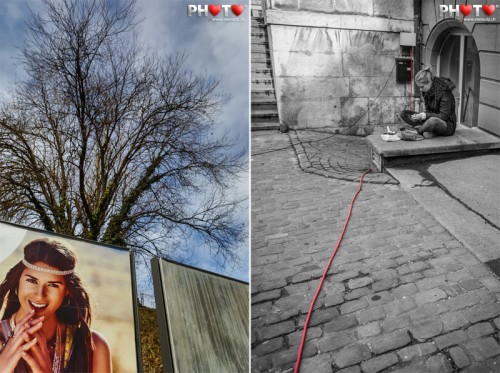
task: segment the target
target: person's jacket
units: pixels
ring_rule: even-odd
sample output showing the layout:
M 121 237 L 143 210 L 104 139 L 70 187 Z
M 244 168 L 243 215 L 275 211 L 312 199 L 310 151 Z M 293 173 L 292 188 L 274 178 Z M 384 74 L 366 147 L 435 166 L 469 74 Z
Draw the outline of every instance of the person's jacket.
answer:
M 452 80 L 448 78 L 434 77 L 431 87 L 428 91 L 423 93 L 423 95 L 426 111 L 426 119 L 433 117 L 441 119 L 447 123 L 448 130 L 446 135 L 451 135 L 455 132 L 456 126 L 455 99 L 452 90 L 456 87 Z

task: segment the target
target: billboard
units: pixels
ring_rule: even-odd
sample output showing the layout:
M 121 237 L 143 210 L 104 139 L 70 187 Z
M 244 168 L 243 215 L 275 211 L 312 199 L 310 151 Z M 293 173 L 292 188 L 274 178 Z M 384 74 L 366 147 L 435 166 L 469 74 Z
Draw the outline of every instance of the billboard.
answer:
M 152 267 L 163 360 L 165 372 L 239 373 L 249 371 L 249 299 L 248 284 L 222 276 L 168 261 L 154 258 L 152 262 Z
M 131 257 L 126 250 L 0 222 L 0 358 L 0 366 L 23 371 L 43 371 L 60 372 L 65 371 L 138 372 L 138 348 L 136 342 L 135 292 L 133 287 Z

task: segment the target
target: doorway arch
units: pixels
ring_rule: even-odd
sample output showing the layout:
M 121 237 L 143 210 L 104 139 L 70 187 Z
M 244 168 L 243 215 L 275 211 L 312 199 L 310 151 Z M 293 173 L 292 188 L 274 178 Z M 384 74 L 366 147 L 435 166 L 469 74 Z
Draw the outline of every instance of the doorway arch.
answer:
M 458 21 L 454 19 L 445 19 L 434 26 L 429 35 L 424 50 L 424 65 L 430 65 L 437 76 L 449 77 L 454 81 L 457 87 L 453 92 L 455 97 L 456 105 L 457 122 L 465 125 L 469 127 L 473 127 L 477 126 L 478 120 L 480 80 L 480 63 L 479 52 L 475 41 L 468 28 Z

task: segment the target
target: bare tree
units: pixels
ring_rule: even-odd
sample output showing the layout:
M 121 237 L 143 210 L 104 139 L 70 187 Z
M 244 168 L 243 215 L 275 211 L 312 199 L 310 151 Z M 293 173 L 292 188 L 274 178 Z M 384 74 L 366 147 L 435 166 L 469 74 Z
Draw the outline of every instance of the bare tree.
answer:
M 229 97 L 221 92 L 218 81 L 191 73 L 187 66 L 186 56 L 181 54 L 162 58 L 146 53 L 133 36 L 137 14 L 134 0 L 119 4 L 107 1 L 58 1 L 46 0 L 46 16 L 33 15 L 27 43 L 21 50 L 21 60 L 28 75 L 27 79 L 17 85 L 11 100 L 4 105 L 0 119 L 0 219 L 40 226 L 47 230 L 132 248 L 145 255 L 170 256 L 177 240 L 195 235 L 205 243 L 215 258 L 234 263 L 237 259 L 236 246 L 245 238 L 246 226 L 234 218 L 241 201 L 228 195 L 229 188 L 246 165 L 245 150 L 234 151 L 235 140 L 226 135 L 215 137 L 218 112 Z

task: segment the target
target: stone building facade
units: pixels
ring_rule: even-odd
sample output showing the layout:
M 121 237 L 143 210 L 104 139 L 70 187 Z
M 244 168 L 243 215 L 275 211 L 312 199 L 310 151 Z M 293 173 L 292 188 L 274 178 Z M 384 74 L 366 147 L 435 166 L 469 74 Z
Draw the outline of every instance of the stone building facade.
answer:
M 413 75 L 423 66 L 431 65 L 437 75 L 451 76 L 462 90 L 456 89 L 457 110 L 461 110 L 460 118 L 465 125 L 482 127 L 493 133 L 499 133 L 500 103 L 496 94 L 500 80 L 499 65 L 500 37 L 498 23 L 493 16 L 488 19 L 482 14 L 476 21 L 455 13 L 443 13 L 439 3 L 432 0 L 363 0 L 359 1 L 335 0 L 263 0 L 263 9 L 268 32 L 280 121 L 292 128 L 321 128 L 355 134 L 367 134 L 374 126 L 400 123 L 399 112 L 403 109 L 420 108 L 419 94 L 414 84 L 396 82 L 397 57 L 409 58 L 408 49 L 401 46 L 401 34 L 415 34 L 416 46 L 411 49 Z

